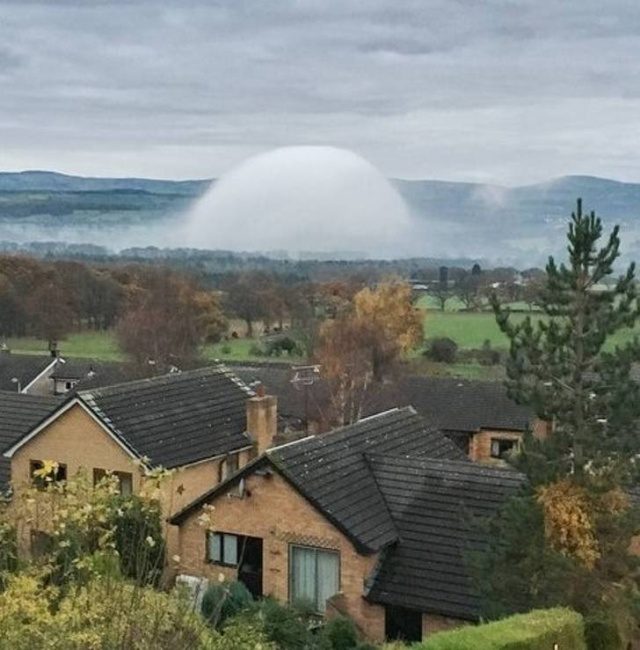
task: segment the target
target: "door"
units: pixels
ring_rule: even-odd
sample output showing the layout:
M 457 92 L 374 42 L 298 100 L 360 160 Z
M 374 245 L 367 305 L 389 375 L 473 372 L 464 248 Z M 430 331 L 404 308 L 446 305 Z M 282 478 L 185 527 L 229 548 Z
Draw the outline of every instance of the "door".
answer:
M 247 588 L 256 599 L 262 597 L 263 593 L 263 580 L 262 576 L 263 566 L 263 541 L 261 538 L 249 537 L 245 537 L 242 551 L 238 568 L 238 578 Z
M 386 640 L 393 641 L 399 640 L 407 642 L 422 641 L 422 615 L 419 611 L 393 606 L 385 606 L 385 632 Z

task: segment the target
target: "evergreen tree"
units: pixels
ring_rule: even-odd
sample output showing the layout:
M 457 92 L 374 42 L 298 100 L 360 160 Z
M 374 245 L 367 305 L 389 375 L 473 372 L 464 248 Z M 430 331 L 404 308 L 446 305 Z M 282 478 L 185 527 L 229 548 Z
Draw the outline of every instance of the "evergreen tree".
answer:
M 620 331 L 634 326 L 639 315 L 634 263 L 613 283 L 614 264 L 619 255 L 620 240 L 618 226 L 614 228 L 603 247 L 598 248 L 603 232 L 601 220 L 592 212 L 585 215 L 579 198 L 576 211 L 572 215 L 568 233 L 568 262 L 558 265 L 551 256 L 546 267 L 546 278 L 540 297 L 541 317 L 534 322 L 530 316 L 518 323 L 513 322 L 507 309 L 494 296 L 492 300 L 498 324 L 510 341 L 510 353 L 507 363 L 507 385 L 510 396 L 520 403 L 531 405 L 538 416 L 552 423 L 554 432 L 545 442 L 537 443 L 529 437 L 524 446 L 524 467 L 534 482 L 574 475 L 581 480 L 595 476 L 608 483 L 628 480 L 633 472 L 634 456 L 640 452 L 640 437 L 637 433 L 637 422 L 640 415 L 640 386 L 631 376 L 632 363 L 639 358 L 640 345 L 636 339 L 624 344 L 614 344 L 613 336 Z
M 619 256 L 620 239 L 617 226 L 602 245 L 603 225 L 594 213 L 584 214 L 579 199 L 568 230 L 568 262 L 559 265 L 550 257 L 540 297 L 541 316 L 514 323 L 507 308 L 491 298 L 498 323 L 511 342 L 507 366 L 507 386 L 512 399 L 531 406 L 539 417 L 552 423 L 552 431 L 541 441 L 528 434 L 515 462 L 529 479 L 526 489 L 487 524 L 487 547 L 470 559 L 486 617 L 493 617 L 533 608 L 557 605 L 571 606 L 586 616 L 589 630 L 608 626 L 614 636 L 630 639 L 636 630 L 640 600 L 640 559 L 629 552 L 631 540 L 639 529 L 638 510 L 632 504 L 628 489 L 637 479 L 636 459 L 640 451 L 640 436 L 636 433 L 640 416 L 640 387 L 631 374 L 632 365 L 639 357 L 640 345 L 636 339 L 616 344 L 615 334 L 636 324 L 639 314 L 634 264 L 613 282 L 614 265 Z

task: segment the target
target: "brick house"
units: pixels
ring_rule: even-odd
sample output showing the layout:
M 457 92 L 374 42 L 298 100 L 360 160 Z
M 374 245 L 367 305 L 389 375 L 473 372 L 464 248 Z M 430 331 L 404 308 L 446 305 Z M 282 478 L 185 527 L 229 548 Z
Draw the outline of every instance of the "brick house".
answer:
M 271 448 L 170 518 L 170 523 L 177 526 L 181 573 L 217 580 L 220 574 L 243 581 L 255 595 L 271 595 L 283 601 L 310 600 L 320 614 L 340 612 L 351 616 L 365 636 L 375 642 L 396 638 L 415 640 L 444 628 L 478 619 L 479 602 L 464 564 L 463 555 L 470 545 L 482 543 L 479 534 L 471 529 L 469 515 L 490 515 L 523 481 L 516 471 L 471 463 L 447 437 L 427 426 L 413 408 L 401 408 L 371 416 L 343 429 Z M 204 506 L 211 506 L 211 523 L 203 526 L 202 514 Z
M 63 480 L 84 468 L 97 481 L 107 470 L 119 476 L 122 493 L 138 492 L 144 480 L 144 467 L 162 467 L 175 470 L 162 495 L 163 507 L 167 515 L 178 510 L 216 483 L 248 462 L 255 454 L 254 441 L 263 435 L 254 429 L 267 421 L 261 412 L 268 408 L 247 386 L 220 365 L 78 392 L 42 411 L 39 421 L 27 430 L 14 430 L 3 454 L 10 463 L 11 484 L 15 493 L 31 478 L 45 459 L 58 463 L 56 478 Z

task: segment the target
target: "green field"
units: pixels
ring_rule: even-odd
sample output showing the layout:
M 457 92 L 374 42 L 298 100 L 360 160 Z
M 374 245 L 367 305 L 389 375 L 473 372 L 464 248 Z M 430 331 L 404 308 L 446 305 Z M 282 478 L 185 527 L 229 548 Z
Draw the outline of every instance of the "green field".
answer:
M 93 331 L 85 331 L 69 335 L 66 339 L 59 341 L 59 350 L 62 356 L 92 358 L 107 361 L 116 361 L 123 360 L 124 356 L 120 350 L 114 333 L 110 331 L 97 332 Z M 265 360 L 300 361 L 300 358 L 286 356 L 278 357 L 267 357 L 255 353 L 252 348 L 259 345 L 258 339 L 236 339 L 226 342 L 204 346 L 203 356 L 208 359 L 214 359 L 238 361 L 257 360 Z M 46 341 L 28 337 L 22 338 L 9 338 L 6 342 L 13 353 L 37 354 L 49 355 Z
M 429 299 L 422 298 L 419 304 L 425 310 L 424 327 L 425 338 L 448 337 L 456 341 L 460 349 L 480 349 L 488 339 L 494 349 L 505 350 L 508 342 L 498 328 L 492 312 L 467 312 L 451 309 L 444 311 L 425 309 Z M 61 355 L 71 357 L 88 357 L 110 361 L 123 360 L 123 356 L 119 349 L 113 332 L 85 331 L 71 335 L 58 343 Z M 255 352 L 260 346 L 260 340 L 241 338 L 205 346 L 202 352 L 206 359 L 228 361 L 263 361 L 268 360 L 297 363 L 304 360 L 294 357 L 267 357 Z M 485 366 L 475 363 L 460 363 L 451 365 L 435 364 L 423 368 L 421 362 L 421 350 L 417 349 L 411 356 L 417 371 L 432 374 L 450 374 L 470 378 L 500 378 L 502 368 Z M 48 354 L 46 342 L 32 338 L 13 338 L 6 341 L 14 353 L 31 353 Z M 628 330 L 617 334 L 611 341 L 610 346 L 630 340 L 635 332 Z M 520 321 L 526 317 L 526 313 L 515 313 L 510 317 L 515 321 Z M 531 317 L 535 321 L 542 317 L 534 313 Z
M 122 360 L 124 356 L 120 351 L 113 332 L 107 331 L 84 331 L 69 335 L 65 340 L 59 341 L 59 349 L 62 356 L 79 357 L 86 357 L 110 361 Z M 28 337 L 22 338 L 9 338 L 6 342 L 9 348 L 16 353 L 49 354 L 46 341 Z

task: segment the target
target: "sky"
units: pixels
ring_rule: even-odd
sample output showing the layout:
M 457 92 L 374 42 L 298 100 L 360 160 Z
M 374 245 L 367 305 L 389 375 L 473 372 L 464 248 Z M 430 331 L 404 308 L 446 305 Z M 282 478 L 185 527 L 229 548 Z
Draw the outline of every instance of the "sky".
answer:
M 281 0 L 111 0 L 0 0 L 0 170 L 47 169 L 83 175 L 203 178 L 219 176 L 249 156 L 287 145 L 326 145 L 352 149 L 390 177 L 478 181 L 512 185 L 531 183 L 566 174 L 589 174 L 640 182 L 640 6 L 635 0 L 511 1 L 487 0 Z

